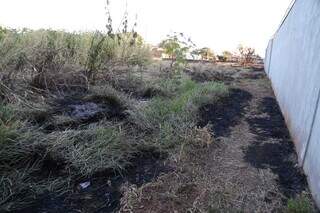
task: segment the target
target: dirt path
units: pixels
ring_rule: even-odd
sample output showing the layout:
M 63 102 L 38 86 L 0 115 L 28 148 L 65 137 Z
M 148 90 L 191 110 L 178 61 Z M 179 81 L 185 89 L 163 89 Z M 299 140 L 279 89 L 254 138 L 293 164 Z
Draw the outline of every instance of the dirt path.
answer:
M 229 100 L 224 101 L 218 106 L 207 106 L 202 109 L 203 120 L 199 124 L 203 126 L 208 123 L 212 123 L 212 129 L 215 135 L 215 142 L 207 149 L 193 149 L 188 155 L 177 157 L 178 161 L 176 172 L 165 175 L 159 178 L 157 182 L 138 188 L 129 186 L 122 201 L 122 212 L 208 212 L 282 212 L 289 198 L 293 198 L 308 191 L 306 179 L 297 164 L 297 159 L 292 142 L 268 80 L 264 77 L 257 79 L 242 79 L 234 81 L 231 85 L 232 89 Z
M 215 180 L 213 184 L 219 186 L 217 192 L 219 191 L 228 196 L 228 201 L 223 205 L 220 201 L 214 205 L 221 209 L 253 210 L 264 212 L 281 209 L 287 198 L 295 196 L 305 190 L 307 185 L 304 177 L 300 172 L 297 166 L 297 161 L 293 145 L 276 101 L 269 83 L 266 79 L 255 80 L 247 79 L 234 84 L 235 87 L 243 91 L 237 95 L 243 98 L 239 100 L 233 100 L 234 105 L 239 107 L 238 115 L 240 119 L 231 123 L 239 123 L 233 127 L 230 125 L 230 133 L 220 138 L 219 142 L 223 147 L 221 151 L 213 159 L 208 156 L 208 169 Z M 234 108 L 229 109 L 226 106 L 224 113 L 229 114 Z M 224 131 L 228 132 L 228 126 Z

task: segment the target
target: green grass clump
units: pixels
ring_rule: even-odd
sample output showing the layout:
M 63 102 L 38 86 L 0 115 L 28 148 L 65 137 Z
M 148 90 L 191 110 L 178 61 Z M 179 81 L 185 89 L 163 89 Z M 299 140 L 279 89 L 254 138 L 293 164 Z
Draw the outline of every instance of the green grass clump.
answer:
M 287 204 L 287 208 L 285 212 L 290 213 L 310 213 L 314 212 L 313 209 L 310 199 L 304 195 L 302 196 L 300 196 L 294 199 L 290 199 Z
M 154 138 L 155 142 L 164 146 L 171 146 L 175 144 L 178 144 L 185 139 L 184 135 L 197 125 L 198 117 L 198 111 L 200 107 L 206 104 L 214 103 L 217 101 L 223 96 L 227 95 L 228 89 L 222 84 L 211 82 L 204 84 L 198 84 L 189 79 L 185 79 L 173 89 L 175 92 L 172 98 L 159 97 L 153 98 L 149 104 L 145 107 L 131 112 L 131 119 L 142 129 L 152 131 L 157 133 L 157 137 Z

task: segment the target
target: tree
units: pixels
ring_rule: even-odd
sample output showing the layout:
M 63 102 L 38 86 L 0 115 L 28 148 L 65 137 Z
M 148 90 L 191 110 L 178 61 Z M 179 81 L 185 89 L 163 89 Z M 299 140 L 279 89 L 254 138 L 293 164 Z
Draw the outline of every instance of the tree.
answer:
M 242 46 L 244 45 L 239 45 L 238 50 L 241 57 L 241 63 L 242 65 L 246 65 L 252 63 L 254 60 L 255 54 L 255 50 L 254 48 L 246 47 Z
M 232 55 L 232 53 L 228 51 L 223 51 L 222 56 L 223 54 L 224 61 L 231 61 Z
M 204 47 L 204 48 L 197 49 L 192 52 L 193 55 L 197 55 L 201 57 L 201 60 L 215 61 L 215 55 L 213 51 L 209 48 L 208 47 Z
M 184 66 L 186 63 L 186 55 L 190 49 L 190 48 L 194 46 L 194 45 L 190 39 L 190 38 L 186 39 L 183 34 L 184 33 L 174 33 L 173 35 L 169 36 L 159 44 L 159 48 L 160 47 L 164 49 L 164 53 L 168 55 L 171 62 L 170 66 L 171 70 L 179 71 L 183 65 Z

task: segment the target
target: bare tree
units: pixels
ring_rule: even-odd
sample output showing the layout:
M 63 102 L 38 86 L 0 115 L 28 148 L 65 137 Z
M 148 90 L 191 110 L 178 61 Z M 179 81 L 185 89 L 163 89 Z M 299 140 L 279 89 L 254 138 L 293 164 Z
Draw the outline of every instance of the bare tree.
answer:
M 238 48 L 239 54 L 240 52 L 241 59 L 240 61 L 242 65 L 247 65 L 253 63 L 255 55 L 255 49 L 250 47 L 245 47 L 242 45 L 241 44 Z

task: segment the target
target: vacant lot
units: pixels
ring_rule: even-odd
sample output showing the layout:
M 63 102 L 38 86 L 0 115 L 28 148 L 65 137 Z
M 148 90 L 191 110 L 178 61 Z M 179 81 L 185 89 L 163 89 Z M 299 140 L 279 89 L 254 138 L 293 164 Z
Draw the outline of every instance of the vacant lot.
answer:
M 298 167 L 293 145 L 269 83 L 261 66 L 243 67 L 236 64 L 190 63 L 186 65 L 184 60 L 173 60 L 169 62 L 155 62 L 151 60 L 149 46 L 135 33 L 104 34 L 100 33 L 70 33 L 46 30 L 33 31 L 27 30 L 20 31 L 1 29 L 0 36 L 0 212 L 196 212 L 315 212 L 303 173 Z
M 235 67 L 230 65 L 190 64 L 180 79 L 166 79 L 159 70 L 164 64 L 153 64 L 143 72 L 137 74 L 118 76 L 116 81 L 109 81 L 108 85 L 99 84 L 89 89 L 81 90 L 75 93 L 65 90 L 64 94 L 43 96 L 38 108 L 33 108 L 36 99 L 30 98 L 24 102 L 32 106 L 2 105 L 1 117 L 6 118 L 1 134 L 2 197 L 1 204 L 3 210 L 19 212 L 206 212 L 249 212 L 253 210 L 257 212 L 277 212 L 303 209 L 307 212 L 315 211 L 309 195 L 306 179 L 297 165 L 297 160 L 293 145 L 268 80 L 261 69 Z

